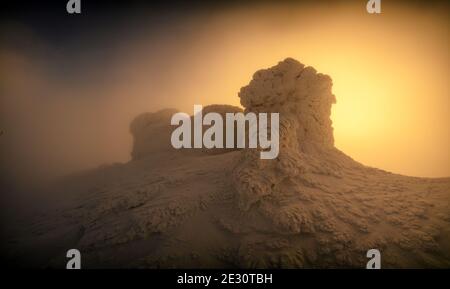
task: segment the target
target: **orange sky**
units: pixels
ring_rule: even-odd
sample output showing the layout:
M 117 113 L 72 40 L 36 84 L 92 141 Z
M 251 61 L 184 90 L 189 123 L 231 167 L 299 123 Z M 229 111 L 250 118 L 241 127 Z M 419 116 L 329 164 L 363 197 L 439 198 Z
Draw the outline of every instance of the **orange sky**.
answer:
M 235 96 L 237 89 L 247 83 L 252 72 L 259 68 L 271 66 L 288 55 L 314 67 L 320 72 L 328 74 L 333 78 L 333 91 L 337 99 L 337 104 L 333 106 L 332 115 L 336 146 L 357 160 L 365 164 L 408 175 L 419 176 L 450 176 L 450 100 L 448 79 L 449 71 L 449 28 L 448 15 L 443 11 L 383 5 L 383 15 L 368 15 L 362 5 L 329 7 L 273 8 L 231 12 L 215 19 L 215 25 L 204 27 L 205 31 L 191 54 L 194 59 L 212 58 L 206 67 L 201 65 L 195 69 L 194 78 L 210 83 L 211 88 L 201 95 L 208 95 L 213 90 L 223 92 L 224 102 L 239 103 Z M 207 52 L 199 47 L 208 47 Z
M 402 4 L 391 5 L 384 0 L 381 15 L 370 15 L 365 12 L 365 3 L 355 2 L 351 5 L 295 5 L 291 4 L 250 6 L 194 15 L 181 20 L 173 35 L 166 31 L 160 39 L 150 38 L 148 33 L 135 33 L 111 48 L 106 60 L 83 54 L 80 58 L 84 71 L 89 72 L 89 80 L 60 79 L 60 75 L 49 73 L 47 67 L 65 53 L 40 43 L 31 47 L 41 47 L 41 52 L 29 54 L 19 51 L 0 50 L 0 59 L 6 69 L 2 71 L 4 95 L 3 108 L 8 115 L 5 124 L 7 133 L 12 133 L 8 126 L 18 127 L 14 145 L 7 154 L 17 154 L 22 161 L 22 167 L 27 169 L 27 162 L 44 163 L 51 173 L 72 171 L 107 163 L 129 160 L 132 140 L 128 130 L 129 122 L 139 113 L 171 106 L 192 113 L 193 104 L 225 103 L 239 105 L 237 93 L 241 87 L 247 84 L 256 70 L 268 67 L 287 57 L 292 57 L 332 77 L 337 103 L 333 106 L 332 115 L 336 146 L 356 160 L 368 165 L 407 175 L 436 177 L 450 176 L 450 165 L 449 42 L 448 6 L 431 8 Z M 33 37 L 33 44 L 40 42 Z M 34 141 L 23 142 L 28 138 Z

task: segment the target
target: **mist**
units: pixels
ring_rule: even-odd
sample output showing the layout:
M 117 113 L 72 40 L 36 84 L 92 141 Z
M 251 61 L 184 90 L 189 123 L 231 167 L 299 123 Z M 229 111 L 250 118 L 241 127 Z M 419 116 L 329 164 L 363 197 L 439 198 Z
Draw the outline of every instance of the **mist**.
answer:
M 419 17 L 417 8 L 397 14 L 393 19 L 388 12 L 381 27 L 374 28 L 374 20 L 360 14 L 364 6 L 304 4 L 293 7 L 291 3 L 280 5 L 231 6 L 226 9 L 195 10 L 188 13 L 160 11 L 150 13 L 136 12 L 107 20 L 100 18 L 91 26 L 62 32 L 65 36 L 56 37 L 19 21 L 3 21 L 1 27 L 3 40 L 0 47 L 1 79 L 1 135 L 2 175 L 4 182 L 15 185 L 43 181 L 106 164 L 129 161 L 132 142 L 129 125 L 133 118 L 144 112 L 170 108 L 191 112 L 194 104 L 208 105 L 213 103 L 239 105 L 238 90 L 249 81 L 251 73 L 262 67 L 272 65 L 287 57 L 295 57 L 331 75 L 335 81 L 338 108 L 333 119 L 338 147 L 368 164 L 410 175 L 439 176 L 448 175 L 448 131 L 448 84 L 442 75 L 448 75 L 448 49 L 448 26 L 443 26 L 443 18 L 434 17 L 440 13 L 433 10 Z M 346 49 L 360 42 L 361 59 L 378 51 L 380 59 L 397 60 L 406 65 L 408 58 L 394 53 L 389 46 L 367 47 L 387 36 L 379 34 L 389 26 L 400 28 L 414 18 L 418 26 L 429 22 L 419 33 L 421 37 L 435 31 L 426 42 L 430 51 L 426 62 L 416 61 L 419 70 L 433 66 L 436 72 L 422 90 L 441 95 L 424 115 L 434 115 L 433 122 L 426 125 L 411 125 L 410 135 L 419 135 L 424 131 L 429 131 L 428 142 L 410 149 L 410 154 L 395 160 L 399 166 L 379 158 L 371 146 L 355 147 L 354 143 L 363 142 L 367 135 L 357 135 L 347 124 L 356 122 L 345 119 L 352 110 L 356 116 L 367 115 L 354 109 L 344 94 L 356 90 L 345 86 L 352 76 L 361 75 L 361 67 L 348 65 L 347 70 L 343 63 L 357 63 L 350 58 L 359 56 Z M 380 141 L 380 130 L 371 128 L 380 150 L 390 147 L 392 154 L 410 140 L 404 134 L 399 146 L 394 149 L 396 130 L 387 130 L 393 141 L 386 142 Z M 366 90 L 376 93 L 383 76 L 378 70 L 365 67 L 368 78 Z M 407 91 L 397 87 L 393 91 L 407 95 L 416 88 L 411 82 L 416 76 L 405 75 L 402 82 L 410 85 Z M 340 43 L 338 38 L 330 36 L 340 32 L 343 45 L 334 47 L 333 53 L 325 53 L 331 44 Z M 396 47 L 412 47 L 410 39 L 403 34 Z M 402 125 L 410 120 L 394 113 Z M 373 38 L 361 42 L 361 36 L 366 32 Z M 387 39 L 395 41 L 397 35 L 389 34 Z M 357 36 L 353 39 L 344 36 L 352 32 Z M 395 54 L 385 58 L 384 50 Z M 365 125 L 366 118 L 361 118 L 361 128 Z M 403 115 L 411 116 L 415 108 Z M 430 130 L 430 126 L 438 124 L 438 128 Z M 355 28 L 355 22 L 361 26 L 359 30 Z

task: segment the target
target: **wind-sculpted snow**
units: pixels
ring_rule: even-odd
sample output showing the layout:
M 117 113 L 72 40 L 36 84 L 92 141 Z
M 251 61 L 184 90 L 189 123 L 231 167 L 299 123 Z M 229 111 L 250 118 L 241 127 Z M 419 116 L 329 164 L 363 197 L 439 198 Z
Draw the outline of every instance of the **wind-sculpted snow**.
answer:
M 139 116 L 130 126 L 134 137 L 133 160 L 128 163 L 103 167 L 62 181 L 55 189 L 64 195 L 65 203 L 57 201 L 57 209 L 35 217 L 35 222 L 11 247 L 12 258 L 19 258 L 29 248 L 44 252 L 36 266 L 64 267 L 65 252 L 69 247 L 81 250 L 83 267 L 242 268 L 287 268 L 348 267 L 365 268 L 369 248 L 381 251 L 381 267 L 450 267 L 450 179 L 413 178 L 394 174 L 359 164 L 334 147 L 330 111 L 334 101 L 331 78 L 292 59 L 286 59 L 273 67 L 256 72 L 249 84 L 241 89 L 239 96 L 246 112 L 278 112 L 280 116 L 280 152 L 275 160 L 261 160 L 257 149 L 217 150 L 213 154 L 200 150 L 173 150 L 170 144 L 170 110 Z M 207 109 L 221 113 L 240 111 L 230 106 L 212 106 Z
M 331 106 L 335 101 L 335 97 L 331 92 L 332 81 L 330 77 L 316 72 L 314 68 L 305 66 L 294 59 L 288 58 L 272 68 L 257 71 L 248 86 L 243 87 L 239 93 L 241 103 L 245 108 L 245 112 L 276 112 L 280 113 L 280 117 L 284 122 L 287 130 L 291 132 L 295 131 L 298 143 L 313 142 L 314 145 L 321 144 L 325 146 L 333 146 L 333 137 L 330 117 L 331 111 Z
M 279 190 L 279 185 L 284 181 L 302 176 L 312 168 L 304 154 L 321 154 L 321 151 L 333 149 L 333 137 L 330 116 L 332 103 L 336 100 L 331 92 L 331 80 L 327 75 L 319 74 L 311 67 L 307 67 L 295 60 L 289 58 L 273 67 L 265 70 L 256 71 L 249 85 L 241 89 L 239 96 L 246 112 L 278 112 L 280 116 L 280 152 L 276 161 L 261 161 L 256 158 L 255 151 L 245 150 L 243 154 L 242 161 L 236 170 L 234 175 L 237 189 L 240 195 L 240 206 L 245 209 L 263 197 L 267 196 Z M 320 169 L 322 173 L 327 173 L 327 166 Z
M 443 242 L 439 245 L 436 241 L 445 239 L 448 243 L 449 216 L 450 212 L 448 205 L 435 203 L 435 199 L 450 197 L 449 179 L 440 181 L 403 177 L 363 166 L 352 160 L 334 147 L 330 115 L 331 106 L 335 99 L 331 91 L 331 79 L 292 59 L 287 59 L 274 67 L 256 72 L 249 85 L 241 89 L 239 96 L 246 111 L 272 111 L 280 113 L 280 153 L 276 161 L 259 160 L 254 151 L 244 150 L 233 175 L 239 207 L 244 211 L 256 210 L 271 221 L 276 229 L 273 233 L 284 234 L 299 242 L 288 256 L 297 260 L 286 261 L 293 266 L 362 266 L 366 251 L 375 247 L 383 252 L 384 263 L 393 266 L 442 266 L 450 264 L 448 247 Z M 428 192 L 426 183 L 433 184 L 434 195 Z M 266 260 L 259 254 L 257 259 L 267 267 Z M 318 257 L 313 259 L 303 257 L 307 254 Z M 418 253 L 411 254 L 410 249 L 415 249 Z M 444 250 L 443 254 L 435 254 L 440 250 Z

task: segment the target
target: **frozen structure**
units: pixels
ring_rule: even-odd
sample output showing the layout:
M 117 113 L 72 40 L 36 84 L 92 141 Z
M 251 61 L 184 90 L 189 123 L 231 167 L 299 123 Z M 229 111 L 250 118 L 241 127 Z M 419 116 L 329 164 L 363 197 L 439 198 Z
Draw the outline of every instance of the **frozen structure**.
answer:
M 245 112 L 278 112 L 280 116 L 280 153 L 275 160 L 261 160 L 257 149 L 227 150 L 174 150 L 170 144 L 170 116 L 177 110 L 166 110 L 139 116 L 130 124 L 134 142 L 131 162 L 104 167 L 69 178 L 56 185 L 54 190 L 63 194 L 63 201 L 55 198 L 56 209 L 34 217 L 35 223 L 23 227 L 25 233 L 9 245 L 12 259 L 31 262 L 23 252 L 40 252 L 40 257 L 31 266 L 64 268 L 66 248 L 77 248 L 83 253 L 83 268 L 128 267 L 197 268 L 366 268 L 368 250 L 377 249 L 381 252 L 382 268 L 450 267 L 450 178 L 435 179 L 408 177 L 365 166 L 353 160 L 334 147 L 332 124 L 330 118 L 331 106 L 335 101 L 330 77 L 319 73 L 295 60 L 288 58 L 273 67 L 256 72 L 249 84 L 241 89 L 239 96 Z M 208 112 L 238 112 L 241 108 L 220 105 L 204 108 Z

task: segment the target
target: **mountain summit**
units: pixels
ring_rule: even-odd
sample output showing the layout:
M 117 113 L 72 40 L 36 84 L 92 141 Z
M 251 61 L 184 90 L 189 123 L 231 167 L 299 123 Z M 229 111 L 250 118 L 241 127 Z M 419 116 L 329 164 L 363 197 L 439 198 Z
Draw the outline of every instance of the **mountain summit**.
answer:
M 381 268 L 450 267 L 450 178 L 437 179 L 408 177 L 361 165 L 334 147 L 332 123 L 330 119 L 331 107 L 335 101 L 331 78 L 289 57 L 271 68 L 257 71 L 248 85 L 240 89 L 239 96 L 245 112 L 278 112 L 280 116 L 280 153 L 275 160 L 261 160 L 256 149 L 221 150 L 209 154 L 203 150 L 173 150 L 170 143 L 170 116 L 177 110 L 166 110 L 137 117 L 131 124 L 131 131 L 135 139 L 131 162 L 99 168 L 64 180 L 53 188 L 61 197 L 55 210 L 37 216 L 21 239 L 11 243 L 12 258 L 26 258 L 17 253 L 36 249 L 42 253 L 38 264 L 64 269 L 64 248 L 77 248 L 82 252 L 84 268 L 124 267 L 205 268 L 366 268 L 368 249 L 378 249 L 381 253 Z M 221 113 L 241 111 L 236 107 L 216 105 L 204 109 Z

